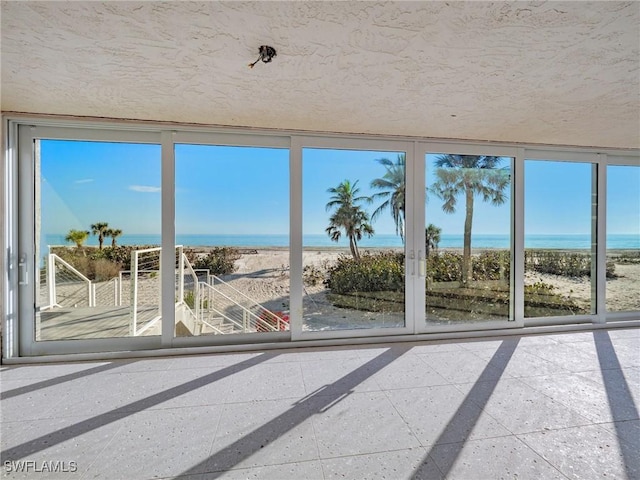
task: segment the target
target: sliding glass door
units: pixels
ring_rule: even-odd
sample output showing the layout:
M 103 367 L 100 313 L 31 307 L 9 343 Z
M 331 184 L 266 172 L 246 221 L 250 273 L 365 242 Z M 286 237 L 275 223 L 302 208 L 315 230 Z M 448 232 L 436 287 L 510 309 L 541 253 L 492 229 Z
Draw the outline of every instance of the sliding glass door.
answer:
M 20 237 L 19 290 L 21 305 L 21 350 L 43 352 L 92 350 L 109 342 L 135 339 L 133 344 L 159 344 L 162 325 L 160 274 L 160 232 L 161 228 L 160 145 L 148 142 L 159 136 L 133 135 L 128 132 L 71 131 L 67 129 L 33 128 L 20 128 Z
M 424 171 L 422 190 L 424 201 L 424 212 L 420 248 L 422 284 L 425 293 L 424 302 L 421 306 L 424 313 L 424 326 L 427 331 L 445 327 L 456 329 L 480 328 L 490 325 L 507 324 L 513 320 L 513 247 L 512 226 L 514 157 L 495 152 L 461 153 L 454 150 L 439 151 L 431 148 L 423 155 Z
M 263 334 L 289 331 L 290 314 L 289 219 L 289 149 L 274 148 L 190 144 L 175 144 L 175 216 L 176 272 L 175 295 L 176 302 L 175 337 L 206 336 L 231 337 L 243 334 Z
M 597 164 L 584 162 L 526 159 L 524 163 L 525 247 L 524 317 L 552 317 L 596 314 L 596 252 L 597 238 L 596 223 L 597 201 Z
M 337 142 L 330 146 L 307 146 L 302 148 L 302 316 L 301 335 L 305 338 L 315 337 L 356 336 L 410 332 L 412 328 L 407 308 L 410 297 L 407 286 L 407 259 L 412 247 L 407 241 L 410 236 L 411 194 L 409 167 L 406 145 L 393 144 L 390 149 L 363 149 L 345 142 Z
M 640 165 L 622 157 L 612 159 L 612 163 L 607 166 L 606 176 L 607 180 L 606 241 L 606 308 L 607 312 L 628 313 L 640 311 Z

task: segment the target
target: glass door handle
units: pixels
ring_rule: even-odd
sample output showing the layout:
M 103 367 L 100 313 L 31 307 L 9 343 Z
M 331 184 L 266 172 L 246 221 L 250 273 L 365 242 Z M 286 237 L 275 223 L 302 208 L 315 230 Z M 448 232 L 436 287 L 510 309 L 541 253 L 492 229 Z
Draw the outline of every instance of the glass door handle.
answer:
M 426 260 L 423 256 L 421 250 L 419 250 L 418 255 L 418 260 L 419 276 L 421 277 L 425 277 L 426 275 Z
M 410 261 L 411 259 L 411 275 L 414 276 L 415 274 L 415 261 L 414 263 L 415 257 L 415 251 L 413 250 L 411 250 L 409 256 Z
M 20 286 L 24 286 L 28 285 L 28 272 L 26 255 L 21 255 L 18 265 L 19 267 L 19 276 L 18 283 Z

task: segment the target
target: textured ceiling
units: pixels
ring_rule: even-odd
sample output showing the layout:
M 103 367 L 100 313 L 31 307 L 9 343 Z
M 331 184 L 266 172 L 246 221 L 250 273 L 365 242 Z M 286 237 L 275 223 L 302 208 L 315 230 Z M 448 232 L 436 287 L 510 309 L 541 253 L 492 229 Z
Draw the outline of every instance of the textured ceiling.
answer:
M 640 2 L 339 2 L 1 2 L 2 111 L 120 118 L 302 130 L 629 148 L 640 148 Z M 262 43 L 274 46 L 278 53 L 273 62 L 248 69 Z

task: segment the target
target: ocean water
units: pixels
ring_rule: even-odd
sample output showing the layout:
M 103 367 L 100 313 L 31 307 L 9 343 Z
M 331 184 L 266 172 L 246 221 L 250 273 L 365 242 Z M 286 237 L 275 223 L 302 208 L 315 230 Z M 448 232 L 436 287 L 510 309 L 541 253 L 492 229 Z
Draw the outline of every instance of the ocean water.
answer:
M 180 235 L 176 235 L 176 244 L 188 246 L 224 246 L 247 247 L 287 247 L 289 243 L 289 235 Z M 525 248 L 566 249 L 585 249 L 590 247 L 590 235 L 586 234 L 582 235 L 529 235 L 525 237 Z M 505 249 L 510 247 L 509 235 L 485 235 L 480 234 L 472 236 L 472 248 L 496 248 Z M 607 249 L 640 249 L 640 234 L 612 234 L 607 237 Z M 402 243 L 398 235 L 388 235 L 380 234 L 370 238 L 363 238 L 359 243 L 360 248 L 377 248 L 402 247 Z M 343 248 L 348 248 L 348 241 L 343 238 L 339 243 L 333 242 L 326 234 L 314 234 L 312 235 L 303 235 L 303 243 L 304 247 Z M 160 235 L 130 235 L 125 234 L 117 239 L 118 245 L 160 245 Z M 463 235 L 442 234 L 439 248 L 463 248 Z M 70 245 L 64 240 L 65 234 L 44 235 L 43 245 Z M 85 245 L 98 245 L 97 237 L 91 236 Z M 106 239 L 104 245 L 110 245 L 111 239 Z

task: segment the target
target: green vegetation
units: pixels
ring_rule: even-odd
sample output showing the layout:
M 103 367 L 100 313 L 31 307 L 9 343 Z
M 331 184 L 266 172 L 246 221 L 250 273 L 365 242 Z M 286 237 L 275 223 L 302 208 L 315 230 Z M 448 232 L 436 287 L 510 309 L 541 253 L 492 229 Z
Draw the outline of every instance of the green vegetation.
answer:
M 90 233 L 89 231 L 86 231 L 71 229 L 65 238 L 65 241 L 75 243 L 77 248 L 80 249 L 89 237 Z
M 77 248 L 81 248 L 91 234 L 98 235 L 99 250 L 102 250 L 105 238 L 111 238 L 112 240 L 111 246 L 116 248 L 116 239 L 124 233 L 121 229 L 110 229 L 107 222 L 98 222 L 90 226 L 91 231 L 87 231 L 71 229 L 65 238 L 65 241 L 75 243 Z
M 152 248 L 154 246 L 126 246 L 106 247 L 101 250 L 99 248 L 83 246 L 84 247 L 71 249 L 67 247 L 52 247 L 50 252 L 57 255 L 91 280 L 100 281 L 105 281 L 118 276 L 120 271 L 127 271 L 131 269 L 131 254 L 133 250 Z M 160 251 L 150 252 L 145 254 L 145 261 L 158 264 Z
M 425 248 L 426 256 L 429 256 L 430 252 L 438 249 L 439 243 L 441 239 L 441 228 L 438 227 L 430 223 L 425 229 Z
M 104 222 L 98 222 L 91 225 L 91 231 L 93 235 L 98 235 L 99 249 L 102 250 L 105 237 L 109 230 L 108 223 Z
M 117 237 L 121 236 L 123 232 L 121 229 L 112 229 L 110 228 L 105 231 L 104 237 L 109 238 L 109 236 L 112 240 L 111 246 L 116 248 L 116 241 Z
M 374 222 L 382 212 L 389 209 L 395 224 L 396 230 L 396 234 L 399 235 L 404 243 L 405 220 L 405 202 L 406 180 L 406 154 L 399 154 L 395 163 L 386 158 L 381 158 L 376 161 L 385 167 L 386 171 L 382 178 L 375 179 L 371 182 L 370 186 L 381 191 L 371 196 L 370 201 L 374 201 L 377 199 L 384 199 L 382 203 L 375 209 L 371 217 Z
M 497 168 L 501 162 L 501 157 L 490 156 L 458 155 L 447 154 L 439 156 L 434 164 L 438 167 L 435 172 L 437 179 L 429 190 L 444 201 L 442 208 L 445 213 L 452 213 L 456 211 L 457 197 L 463 195 L 465 199 L 465 209 L 461 286 L 463 286 L 472 279 L 471 255 L 471 238 L 475 196 L 481 196 L 484 202 L 490 202 L 494 205 L 502 205 L 506 199 L 504 191 L 510 184 L 510 174 L 508 170 Z
M 488 250 L 472 257 L 471 268 L 471 279 L 461 288 L 463 253 L 448 251 L 431 253 L 427 258 L 426 297 L 426 307 L 429 314 L 436 317 L 443 316 L 448 319 L 471 320 L 475 318 L 509 318 L 511 253 L 507 250 Z M 377 312 L 402 312 L 404 308 L 404 254 L 400 252 L 385 252 L 373 253 L 365 252 L 358 260 L 345 256 L 340 256 L 336 263 L 328 269 L 325 283 L 330 291 L 327 298 L 337 307 Z M 553 286 L 540 281 L 525 287 L 525 315 L 530 316 L 543 316 L 582 313 L 585 309 L 572 298 L 558 294 Z M 566 276 L 574 276 L 575 255 L 564 252 L 554 252 L 560 257 L 568 255 L 567 262 L 559 261 L 553 264 L 558 267 L 546 272 Z
M 592 272 L 592 258 L 590 254 L 575 252 L 568 252 L 553 250 L 533 250 L 529 249 L 525 251 L 525 271 L 554 274 L 570 277 L 590 277 Z M 610 278 L 615 278 L 615 265 L 613 261 L 606 262 L 606 276 Z
M 184 252 L 188 259 L 195 269 L 206 269 L 211 274 L 218 276 L 227 275 L 233 273 L 237 270 L 235 262 L 242 256 L 237 248 L 229 247 L 215 247 L 205 255 L 198 255 L 195 250 L 189 249 Z
M 342 294 L 356 292 L 404 291 L 404 253 L 386 252 L 371 254 L 366 252 L 358 259 L 351 258 L 344 256 L 340 256 L 334 265 L 329 269 L 326 285 L 333 293 Z
M 335 207 L 336 209 L 329 219 L 329 225 L 325 230 L 333 242 L 338 242 L 341 236 L 343 231 L 349 240 L 349 245 L 352 256 L 356 261 L 360 259 L 360 254 L 356 243 L 362 239 L 363 235 L 372 236 L 374 231 L 369 222 L 369 216 L 358 203 L 371 200 L 367 197 L 357 196 L 360 190 L 357 187 L 358 180 L 352 184 L 349 180 L 345 180 L 336 187 L 326 190 L 332 194 L 330 200 L 326 205 L 326 210 L 328 211 Z

